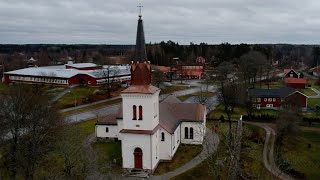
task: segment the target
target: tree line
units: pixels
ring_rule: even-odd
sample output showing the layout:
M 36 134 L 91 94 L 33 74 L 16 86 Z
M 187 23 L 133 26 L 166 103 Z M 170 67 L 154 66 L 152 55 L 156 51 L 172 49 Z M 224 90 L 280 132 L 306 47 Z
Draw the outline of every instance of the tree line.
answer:
M 271 62 L 276 63 L 277 60 L 281 67 L 299 67 L 302 62 L 309 67 L 312 67 L 320 64 L 320 47 L 316 45 L 301 45 L 279 44 L 237 44 L 223 43 L 214 45 L 205 43 L 195 44 L 191 42 L 189 45 L 183 45 L 169 40 L 168 42 L 152 43 L 146 44 L 146 48 L 148 60 L 157 65 L 173 66 L 176 62 L 173 58 L 178 57 L 181 62 L 194 62 L 198 56 L 204 57 L 208 63 L 216 67 L 221 63 L 226 61 L 234 63 L 239 62 L 241 56 L 251 51 L 256 51 L 260 52 Z M 7 70 L 12 70 L 22 68 L 26 66 L 23 60 L 26 60 L 32 57 L 39 61 L 35 64 L 39 66 L 52 65 L 61 63 L 65 63 L 70 60 L 77 62 L 103 62 L 104 64 L 125 63 L 130 63 L 134 58 L 134 45 L 62 45 L 30 44 L 32 45 L 0 45 L 0 61 L 4 61 Z M 111 56 L 117 56 L 121 59 L 117 61 L 112 60 Z

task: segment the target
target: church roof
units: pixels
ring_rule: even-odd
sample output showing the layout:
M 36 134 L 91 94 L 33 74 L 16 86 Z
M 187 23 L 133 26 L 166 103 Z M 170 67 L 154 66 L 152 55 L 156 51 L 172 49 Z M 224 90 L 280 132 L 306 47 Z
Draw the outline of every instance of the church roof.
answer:
M 132 85 L 126 89 L 121 92 L 124 93 L 132 93 L 136 94 L 134 93 L 149 94 L 153 94 L 158 91 L 160 90 L 160 89 L 154 86 L 150 85 Z
M 205 106 L 200 104 L 194 103 L 172 102 L 172 100 L 170 97 L 169 101 L 163 101 L 160 103 L 159 110 L 160 110 L 159 115 L 159 123 L 163 129 L 164 129 L 171 134 L 174 133 L 174 132 L 178 125 L 182 122 L 203 122 L 203 120 L 205 113 Z
M 117 125 L 116 114 L 110 114 L 112 115 L 108 115 L 104 117 L 99 121 L 95 124 L 98 125 Z

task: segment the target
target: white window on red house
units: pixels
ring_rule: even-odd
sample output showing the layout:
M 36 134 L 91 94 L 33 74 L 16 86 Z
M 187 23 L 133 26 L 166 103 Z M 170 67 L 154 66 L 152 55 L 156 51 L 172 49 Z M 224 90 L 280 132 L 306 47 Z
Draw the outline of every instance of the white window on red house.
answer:
M 276 102 L 276 98 L 273 98 L 273 102 Z
M 267 102 L 267 98 L 264 98 L 264 102 Z
M 268 102 L 272 102 L 272 98 L 268 98 Z

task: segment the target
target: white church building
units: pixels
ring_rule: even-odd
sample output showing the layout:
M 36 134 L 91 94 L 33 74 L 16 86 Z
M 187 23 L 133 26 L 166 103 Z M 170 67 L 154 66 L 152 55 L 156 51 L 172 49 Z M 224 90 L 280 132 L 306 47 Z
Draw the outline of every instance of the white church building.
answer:
M 102 121 L 96 123 L 96 138 L 113 138 L 121 141 L 122 151 L 122 165 L 125 170 L 138 169 L 145 170 L 152 173 L 161 161 L 167 161 L 173 158 L 180 144 L 202 144 L 204 139 L 206 124 L 206 106 L 194 103 L 184 103 L 175 97 L 171 95 L 159 102 L 159 97 L 160 89 L 151 85 L 151 67 L 147 60 L 146 54 L 142 20 L 140 14 L 138 22 L 138 26 L 135 57 L 135 61 L 131 66 L 131 86 L 121 92 L 122 103 L 117 113 L 107 117 Z

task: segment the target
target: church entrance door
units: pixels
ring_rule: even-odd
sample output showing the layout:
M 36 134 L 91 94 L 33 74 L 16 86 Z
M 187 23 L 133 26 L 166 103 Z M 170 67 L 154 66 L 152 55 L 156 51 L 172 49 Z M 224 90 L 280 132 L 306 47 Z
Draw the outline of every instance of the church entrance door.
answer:
M 142 156 L 143 154 L 141 148 L 136 148 L 134 151 L 134 168 L 137 169 L 142 169 Z

